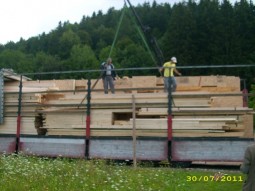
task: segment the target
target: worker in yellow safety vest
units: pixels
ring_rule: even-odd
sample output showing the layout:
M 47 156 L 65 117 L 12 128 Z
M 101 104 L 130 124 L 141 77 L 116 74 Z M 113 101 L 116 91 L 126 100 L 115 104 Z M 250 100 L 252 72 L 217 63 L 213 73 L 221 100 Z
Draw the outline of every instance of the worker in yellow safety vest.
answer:
M 161 72 L 164 71 L 164 88 L 165 92 L 168 92 L 169 87 L 171 84 L 171 91 L 174 92 L 176 91 L 177 85 L 176 80 L 174 76 L 174 73 L 180 76 L 183 75 L 176 69 L 176 65 L 177 61 L 176 57 L 172 57 L 170 61 L 166 62 L 160 70 Z

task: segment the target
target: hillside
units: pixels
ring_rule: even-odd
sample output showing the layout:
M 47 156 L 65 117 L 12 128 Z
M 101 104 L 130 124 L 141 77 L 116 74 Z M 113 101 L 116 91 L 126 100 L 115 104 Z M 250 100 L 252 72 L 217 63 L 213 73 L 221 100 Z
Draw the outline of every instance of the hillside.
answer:
M 168 3 L 159 5 L 155 1 L 152 5 L 147 3 L 135 8 L 145 26 L 149 26 L 151 33 L 157 40 L 166 60 L 173 56 L 177 56 L 179 66 L 224 65 L 246 64 L 251 65 L 255 63 L 255 51 L 254 47 L 255 39 L 254 33 L 255 29 L 255 21 L 254 6 L 252 2 L 243 0 L 232 5 L 228 0 L 221 3 L 217 1 L 202 0 L 198 2 L 191 1 L 179 3 L 172 6 Z M 25 40 L 21 39 L 16 43 L 10 42 L 4 45 L 0 45 L 0 68 L 10 68 L 19 73 L 27 73 L 57 71 L 70 71 L 90 69 L 97 69 L 100 64 L 108 57 L 110 50 L 116 31 L 123 10 L 116 10 L 112 8 L 105 14 L 99 11 L 90 17 L 83 17 L 79 23 L 72 24 L 67 21 L 63 23 L 59 22 L 56 28 L 47 34 L 43 33 Z M 130 10 L 131 9 L 127 9 L 124 16 L 116 42 L 111 55 L 117 68 L 126 68 L 150 66 L 156 66 L 142 41 Z M 250 69 L 237 67 L 224 70 L 220 68 L 185 70 L 182 73 L 189 76 L 196 75 L 235 75 L 247 80 L 248 88 L 252 82 L 254 67 Z M 120 73 L 120 76 L 145 75 L 157 75 L 152 71 L 127 71 Z M 61 74 L 53 76 L 54 78 L 62 79 L 83 78 L 84 74 Z M 52 76 L 39 76 L 40 79 L 50 79 Z M 97 77 L 97 74 L 92 74 L 93 79 Z

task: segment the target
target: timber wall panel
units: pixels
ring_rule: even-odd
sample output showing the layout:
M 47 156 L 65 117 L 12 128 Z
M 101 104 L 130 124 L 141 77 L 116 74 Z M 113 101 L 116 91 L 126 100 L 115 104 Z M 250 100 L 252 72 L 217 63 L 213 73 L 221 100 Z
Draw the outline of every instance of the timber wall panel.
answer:
M 240 78 L 232 76 L 182 76 L 177 78 L 177 92 L 173 92 L 173 136 L 180 137 L 184 136 L 191 137 L 245 137 L 249 138 L 253 136 L 253 120 L 252 115 L 248 114 L 252 109 L 242 107 L 242 96 L 238 96 L 233 94 L 241 94 L 240 87 Z M 120 78 L 115 81 L 115 88 L 126 88 L 129 90 L 117 91 L 115 95 L 109 94 L 107 95 L 103 94 L 103 87 L 101 78 L 94 89 L 101 91 L 93 91 L 91 99 L 91 132 L 92 136 L 132 136 L 132 92 L 135 96 L 137 120 L 136 118 L 137 132 L 137 136 L 150 136 L 167 137 L 167 113 L 168 99 L 167 94 L 163 92 L 164 83 L 162 77 L 150 76 L 133 76 L 132 78 L 126 77 Z M 83 101 L 81 110 L 78 106 L 86 95 L 86 92 L 66 92 L 67 90 L 86 90 L 87 86 L 87 80 L 83 79 L 79 80 L 70 79 L 72 80 L 46 80 L 24 81 L 23 88 L 21 113 L 22 117 L 22 124 L 21 129 L 22 133 L 33 134 L 37 134 L 37 129 L 46 130 L 48 135 L 85 135 L 86 125 L 86 99 Z M 18 106 L 18 98 L 19 82 L 7 82 L 5 85 L 5 107 L 4 107 L 6 123 L 2 127 L 2 133 L 16 133 L 16 121 Z M 155 88 L 156 86 L 163 89 L 151 90 L 146 90 L 143 88 Z M 130 90 L 129 88 L 139 88 L 136 90 Z M 97 81 L 93 78 L 92 85 Z M 43 104 L 54 104 L 48 106 Z M 231 94 L 226 96 L 223 94 Z M 58 92 L 64 90 L 65 92 Z

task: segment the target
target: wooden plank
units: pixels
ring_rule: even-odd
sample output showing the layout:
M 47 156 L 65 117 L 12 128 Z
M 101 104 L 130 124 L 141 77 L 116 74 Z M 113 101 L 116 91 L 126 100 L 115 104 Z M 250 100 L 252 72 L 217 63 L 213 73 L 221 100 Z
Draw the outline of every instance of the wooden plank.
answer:
M 176 77 L 178 86 L 177 87 L 177 91 L 194 91 L 192 90 L 199 91 L 218 92 L 236 92 L 240 91 L 240 79 L 239 77 L 229 76 L 187 76 L 183 77 Z
M 54 82 L 54 80 L 33 80 L 29 81 L 23 81 L 22 85 L 24 86 L 22 87 L 28 87 L 32 88 L 33 87 L 38 88 L 42 88 L 55 87 L 56 86 Z M 5 82 L 5 86 L 8 87 L 19 87 L 19 82 L 17 81 L 7 81 L 9 82 Z
M 17 119 L 13 117 L 5 117 L 4 119 L 4 123 L 0 125 L 0 133 L 3 134 L 16 134 L 17 126 Z M 37 135 L 37 131 L 35 127 L 34 120 L 34 118 L 32 117 L 22 117 L 21 120 L 21 134 L 28 134 Z
M 40 103 L 41 101 L 41 96 L 38 94 L 23 94 L 22 97 L 22 103 Z M 18 99 L 19 96 L 14 94 L 8 95 L 7 93 L 4 98 L 4 102 L 7 103 L 18 103 L 19 100 Z
M 240 96 L 230 97 L 232 96 L 228 96 L 222 97 L 224 96 L 207 97 L 201 98 L 203 97 L 191 97 L 191 94 L 186 94 L 189 97 L 185 98 L 185 94 L 179 94 L 183 96 L 179 98 L 177 94 L 173 95 L 174 99 L 174 107 L 198 107 L 196 108 L 203 107 L 242 107 L 242 97 Z M 43 103 L 48 104 L 57 104 L 61 105 L 70 104 L 79 104 L 82 99 L 84 98 L 84 94 L 48 94 L 43 96 Z M 111 95 L 113 94 L 104 95 L 97 94 L 93 95 L 90 104 L 131 104 L 131 97 L 127 94 L 117 94 Z M 163 104 L 167 104 L 167 95 L 164 93 L 150 94 L 149 96 L 145 94 L 139 93 L 141 94 L 137 94 L 137 104 L 145 104 L 150 102 L 153 103 Z M 211 95 L 209 94 L 195 94 L 200 96 L 207 95 Z
M 42 88 L 28 87 L 23 87 L 22 90 L 23 94 L 25 92 L 40 92 L 47 91 L 50 89 L 46 88 Z M 19 92 L 19 87 L 13 87 L 5 86 L 4 88 L 4 92 Z
M 243 105 L 243 101 L 242 96 L 236 96 L 230 97 L 232 96 L 229 96 L 225 97 L 211 97 L 210 103 L 211 105 L 211 107 L 242 107 Z
M 223 132 L 202 132 L 194 131 L 194 130 L 189 132 L 188 133 L 186 129 L 184 132 L 178 131 L 174 132 L 173 135 L 175 137 L 237 137 L 242 138 L 243 136 L 243 132 L 225 132 L 227 131 Z
M 193 77 L 189 76 L 178 76 L 177 75 L 176 80 L 179 87 L 185 86 L 183 87 L 200 87 L 201 77 L 199 76 L 191 76 Z
M 184 91 L 182 92 L 189 91 L 202 91 L 202 88 L 197 86 L 189 87 L 191 86 L 181 86 L 178 84 L 176 91 L 179 92 Z
M 75 80 L 75 90 L 86 90 L 87 88 L 87 80 L 83 80 L 85 79 L 81 80 Z
M 124 77 L 115 81 L 115 87 L 116 89 L 123 88 L 131 88 L 132 86 L 132 79 L 127 77 Z M 131 93 L 131 91 L 124 91 L 127 93 Z
M 86 122 L 86 116 L 85 112 L 73 113 L 59 113 L 53 112 L 55 113 L 45 113 L 45 117 L 44 126 L 46 128 L 71 128 L 77 125 L 84 126 L 85 126 Z M 114 123 L 113 121 L 114 113 L 120 113 L 118 114 L 132 112 L 132 109 L 115 109 L 111 110 L 107 109 L 99 109 L 97 110 L 92 110 L 91 113 L 91 125 L 102 125 L 109 126 L 113 124 Z
M 222 129 L 224 125 L 225 126 L 227 121 L 236 121 L 236 119 L 234 118 L 228 118 L 230 119 L 222 118 L 211 119 L 207 118 L 198 118 L 196 119 L 173 119 L 173 129 Z M 167 129 L 167 119 L 144 119 L 138 118 L 136 123 L 137 129 Z M 132 125 L 132 119 L 130 119 L 131 123 Z
M 157 77 L 155 76 L 132 76 L 132 87 L 134 88 L 138 88 L 142 87 L 140 88 L 152 87 L 156 87 L 157 79 Z
M 246 114 L 248 115 L 244 115 L 243 118 L 244 127 L 245 127 L 244 133 L 244 137 L 249 138 L 254 138 L 254 131 L 253 126 L 254 128 L 253 123 L 254 123 L 253 120 L 254 115 L 250 114 Z
M 71 80 L 53 80 L 57 88 L 58 86 L 59 90 L 75 90 L 75 80 L 73 79 L 69 79 Z
M 201 76 L 200 85 L 200 86 L 204 87 L 202 86 L 207 87 L 217 87 L 217 76 Z
M 95 137 L 102 136 L 107 136 L 105 137 L 114 136 L 112 137 L 121 136 L 127 137 L 126 136 L 132 137 L 132 129 L 128 130 L 118 130 L 108 129 L 104 130 L 100 129 L 96 130 L 97 129 L 93 129 L 91 130 L 91 134 L 92 138 L 94 135 Z M 82 130 L 72 129 L 48 129 L 47 135 L 57 135 L 82 136 L 86 136 L 86 131 Z M 167 136 L 166 132 L 167 134 L 166 130 L 159 130 L 155 131 L 149 130 L 137 130 L 136 134 L 138 138 L 139 137 L 143 136 L 146 137 L 165 137 Z
M 243 132 L 214 132 L 202 131 L 200 130 L 199 132 L 194 130 L 189 132 L 188 133 L 186 129 L 183 133 L 179 130 L 174 130 L 173 135 L 173 137 L 239 137 L 243 137 Z M 113 136 L 114 137 L 118 136 L 123 137 L 121 136 L 128 137 L 132 137 L 132 129 L 128 130 L 115 130 L 111 129 L 111 130 L 106 129 L 108 130 L 97 129 L 99 130 L 92 129 L 91 132 L 91 136 L 100 137 L 100 136 L 105 137 L 103 136 L 109 137 Z M 71 129 L 48 129 L 47 135 L 58 135 L 79 136 L 85 136 L 86 134 L 87 133 L 83 130 Z M 149 130 L 137 130 L 137 137 L 167 137 L 167 130 L 155 130 L 157 131 Z
M 247 113 L 253 111 L 251 108 L 239 107 L 222 107 L 218 108 L 219 107 L 215 108 L 173 108 L 172 110 L 174 115 L 177 115 L 179 112 L 183 116 L 185 117 L 191 113 L 201 116 L 208 115 L 214 116 L 212 115 L 222 116 L 226 114 L 229 115 L 237 114 L 238 115 L 242 115 Z M 140 109 L 139 110 L 137 115 L 146 116 L 146 115 L 150 116 L 151 115 L 158 116 L 158 115 L 162 116 L 166 116 L 167 114 L 167 108 L 154 108 L 148 107 L 144 108 L 144 107 Z

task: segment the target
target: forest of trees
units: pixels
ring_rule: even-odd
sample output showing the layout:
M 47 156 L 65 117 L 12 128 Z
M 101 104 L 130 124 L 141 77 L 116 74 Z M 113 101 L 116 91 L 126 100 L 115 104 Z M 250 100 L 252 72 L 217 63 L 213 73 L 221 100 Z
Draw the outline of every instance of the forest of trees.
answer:
M 183 75 L 189 76 L 198 75 L 234 75 L 247 80 L 247 87 L 254 83 L 255 45 L 255 7 L 251 1 L 243 0 L 232 4 L 227 0 L 220 1 L 216 0 L 201 0 L 197 2 L 191 0 L 171 5 L 169 4 L 146 3 L 134 7 L 144 25 L 150 27 L 150 33 L 156 38 L 166 60 L 175 55 L 178 60 L 178 66 L 184 67 L 181 71 Z M 75 71 L 91 69 L 99 69 L 99 65 L 108 58 L 111 48 L 124 7 L 122 10 L 109 9 L 105 15 L 101 11 L 95 12 L 90 16 L 84 16 L 79 23 L 59 22 L 55 29 L 47 34 L 43 33 L 25 40 L 21 38 L 17 43 L 9 42 L 4 45 L 0 44 L 0 68 L 12 68 L 16 73 L 36 73 L 56 71 Z M 122 22 L 116 42 L 111 55 L 116 68 L 151 67 L 156 66 L 138 31 L 134 16 L 130 8 L 127 8 Z M 52 75 L 40 75 L 28 76 L 34 78 L 48 79 L 65 78 L 85 78 L 90 77 L 95 78 L 100 74 L 95 72 L 93 73 L 63 73 Z M 159 75 L 157 70 L 144 70 L 128 71 L 118 71 L 119 76 L 146 75 Z M 184 66 L 208 66 L 220 65 L 252 65 L 249 67 L 189 68 Z

